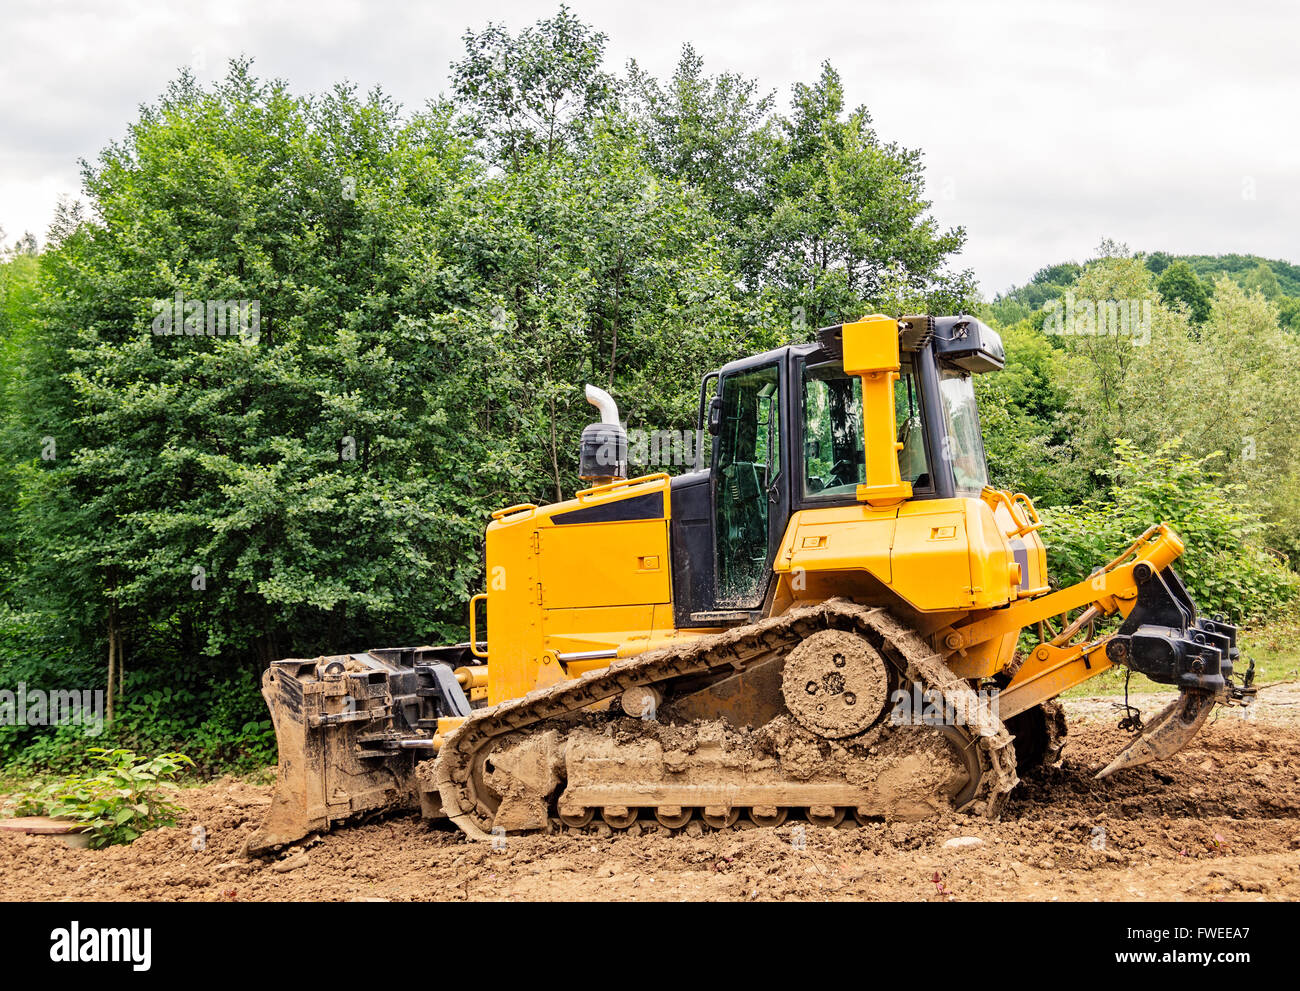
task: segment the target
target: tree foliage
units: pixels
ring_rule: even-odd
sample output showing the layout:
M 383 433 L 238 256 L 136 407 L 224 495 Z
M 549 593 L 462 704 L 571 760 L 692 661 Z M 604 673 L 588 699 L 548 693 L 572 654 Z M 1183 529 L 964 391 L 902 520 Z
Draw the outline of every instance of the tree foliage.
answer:
M 361 94 L 347 84 L 306 96 L 236 60 L 220 83 L 205 88 L 184 72 L 83 170 L 83 202 L 64 205 L 39 259 L 22 246 L 0 265 L 0 439 L 6 454 L 0 503 L 9 525 L 0 537 L 0 680 L 111 688 L 116 706 L 108 741 L 150 751 L 183 745 L 205 767 L 264 759 L 269 736 L 255 681 L 270 659 L 463 637 L 466 598 L 482 584 L 482 534 L 491 510 L 510 503 L 554 501 L 577 488 L 577 437 L 593 416 L 581 393 L 586 381 L 611 389 L 631 427 L 692 429 L 701 374 L 738 355 L 771 348 L 816 325 L 879 309 L 889 291 L 962 296 L 970 279 L 942 274 L 963 233 L 937 230 L 923 197 L 919 154 L 879 140 L 864 109 L 847 113 L 834 69 L 796 90 L 788 118 L 749 79 L 709 75 L 689 47 L 672 79 L 661 84 L 633 66 L 619 79 L 604 68 L 605 36 L 564 9 L 515 34 L 500 24 L 465 33 L 465 55 L 451 66 L 451 95 L 406 113 L 381 92 Z M 67 732 L 4 727 L 0 757 L 65 765 L 76 746 Z
M 1181 305 L 1186 307 L 1194 323 L 1202 323 L 1209 317 L 1211 294 L 1185 261 L 1178 260 L 1166 267 L 1157 279 L 1155 285 L 1166 305 L 1173 306 Z
M 611 390 L 631 428 L 692 430 L 703 372 L 868 312 L 960 312 L 976 307 L 972 273 L 951 267 L 966 233 L 940 227 L 925 196 L 921 153 L 878 135 L 866 107 L 850 108 L 832 65 L 794 87 L 787 107 L 744 76 L 710 73 L 689 45 L 669 80 L 656 80 L 633 63 L 621 78 L 604 66 L 606 36 L 565 9 L 514 34 L 501 24 L 467 32 L 448 95 L 412 112 L 346 84 L 306 96 L 236 60 L 220 83 L 205 88 L 184 72 L 83 170 L 83 200 L 62 203 L 43 252 L 23 238 L 0 258 L 0 581 L 0 683 L 111 690 L 116 710 L 105 742 L 143 753 L 184 747 L 204 768 L 252 765 L 269 758 L 272 734 L 255 685 L 272 658 L 464 638 L 465 599 L 482 585 L 482 538 L 491 511 L 507 503 L 555 501 L 578 488 L 576 442 L 592 413 L 581 392 L 587 381 Z M 1010 367 L 977 383 L 992 479 L 1045 505 L 1060 578 L 1079 577 L 1157 519 L 1185 532 L 1192 590 L 1214 608 L 1242 615 L 1261 614 L 1296 593 L 1279 553 L 1300 559 L 1300 452 L 1287 416 L 1299 401 L 1294 273 L 1284 263 L 1227 255 L 1221 267 L 1106 243 L 1092 262 L 1052 265 L 981 311 L 1003 331 Z M 0 762 L 71 769 L 85 745 L 69 728 L 0 727 Z M 1123 302 L 1142 318 L 1128 333 L 1098 333 L 1098 304 Z M 1065 303 L 1091 306 L 1088 333 L 1064 332 L 1048 318 Z
M 1237 622 L 1268 615 L 1293 601 L 1300 587 L 1300 578 L 1263 541 L 1268 526 L 1242 497 L 1242 485 L 1223 482 L 1222 475 L 1211 468 L 1218 455 L 1196 456 L 1188 452 L 1180 439 L 1173 439 L 1149 453 L 1124 440 L 1115 444 L 1113 466 L 1105 472 L 1115 482 L 1109 497 L 1044 511 L 1044 536 L 1049 548 L 1049 564 L 1061 585 L 1084 580 L 1095 568 L 1117 556 L 1154 522 L 1167 522 L 1184 541 L 1187 549 L 1177 567 L 1205 614 L 1222 614 Z

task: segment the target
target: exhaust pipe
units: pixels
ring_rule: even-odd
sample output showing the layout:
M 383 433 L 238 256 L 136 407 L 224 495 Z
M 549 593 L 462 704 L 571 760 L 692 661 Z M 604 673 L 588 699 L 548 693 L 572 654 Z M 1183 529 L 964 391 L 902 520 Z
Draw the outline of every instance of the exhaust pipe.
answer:
M 585 396 L 588 402 L 600 410 L 602 424 L 610 426 L 621 426 L 619 418 L 617 404 L 608 392 L 588 383 L 585 387 Z
M 608 392 L 589 384 L 584 389 L 587 401 L 599 409 L 602 421 L 587 426 L 583 431 L 580 444 L 580 478 L 597 486 L 627 478 L 627 434 L 620 422 L 617 404 Z

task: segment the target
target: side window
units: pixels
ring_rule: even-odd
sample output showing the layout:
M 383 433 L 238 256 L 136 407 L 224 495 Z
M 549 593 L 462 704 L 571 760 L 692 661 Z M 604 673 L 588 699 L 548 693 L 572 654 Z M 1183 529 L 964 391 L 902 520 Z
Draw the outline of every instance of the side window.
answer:
M 756 608 L 767 584 L 771 491 L 780 470 L 779 369 L 773 365 L 724 377 L 721 383 L 721 420 L 717 443 L 715 526 L 717 545 L 717 603 L 740 608 Z
M 901 480 L 913 483 L 914 489 L 924 489 L 933 485 L 928 466 L 926 439 L 917 379 L 909 362 L 904 362 L 901 367 L 899 380 L 895 384 L 895 421 L 898 431 L 897 439 L 903 446 L 898 453 Z
M 803 405 L 804 449 L 803 494 L 805 498 L 821 496 L 854 496 L 858 485 L 865 483 L 865 461 L 861 378 L 844 374 L 841 364 L 829 363 L 803 368 Z

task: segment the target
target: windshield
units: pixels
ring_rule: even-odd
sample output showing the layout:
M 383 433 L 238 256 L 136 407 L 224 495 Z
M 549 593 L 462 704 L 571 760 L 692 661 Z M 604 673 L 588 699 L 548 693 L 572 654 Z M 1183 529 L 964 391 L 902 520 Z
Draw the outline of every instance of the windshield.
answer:
M 855 496 L 857 486 L 865 483 L 862 393 L 860 377 L 845 374 L 840 363 L 827 363 L 804 368 L 802 387 L 804 440 L 803 497 Z M 971 375 L 954 369 L 941 369 L 939 376 L 941 401 L 946 435 L 941 448 L 951 460 L 956 491 L 976 494 L 989 484 Z M 900 476 L 918 492 L 933 490 L 927 454 L 926 425 L 917 381 L 911 363 L 904 359 L 894 390 Z
M 955 484 L 958 491 L 978 492 L 988 485 L 987 471 L 981 437 L 978 412 L 970 374 L 946 368 L 940 371 L 940 389 L 948 437 L 945 450 L 952 461 Z

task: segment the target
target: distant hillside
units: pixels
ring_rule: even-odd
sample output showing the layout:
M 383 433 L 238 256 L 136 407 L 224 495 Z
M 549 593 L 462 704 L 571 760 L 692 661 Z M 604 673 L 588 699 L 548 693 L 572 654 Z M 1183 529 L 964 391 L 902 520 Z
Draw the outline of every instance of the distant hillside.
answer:
M 1147 266 L 1158 273 L 1157 265 L 1166 265 L 1175 260 L 1185 260 L 1200 277 L 1209 278 L 1221 274 L 1228 275 L 1240 284 L 1247 285 L 1246 279 L 1262 266 L 1272 270 L 1276 278 L 1281 294 L 1292 297 L 1300 297 L 1300 266 L 1280 260 L 1272 260 L 1252 255 L 1225 254 L 1216 256 L 1196 255 L 1175 256 L 1162 252 L 1155 252 L 1147 258 Z
M 1150 253 L 1138 252 L 1133 255 L 1142 259 L 1157 281 L 1161 293 L 1186 302 L 1195 314 L 1207 314 L 1214 282 L 1219 276 L 1226 276 L 1249 290 L 1261 292 L 1278 306 L 1282 327 L 1300 333 L 1300 265 L 1253 255 L 1230 254 L 1218 255 L 1176 255 L 1158 250 Z M 1044 302 L 1061 296 L 1076 282 L 1085 267 L 1082 263 L 1066 262 L 1042 268 L 1025 284 L 999 294 L 987 306 L 987 315 L 996 322 L 1004 325 L 1041 314 Z

